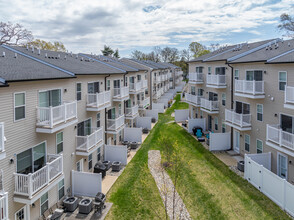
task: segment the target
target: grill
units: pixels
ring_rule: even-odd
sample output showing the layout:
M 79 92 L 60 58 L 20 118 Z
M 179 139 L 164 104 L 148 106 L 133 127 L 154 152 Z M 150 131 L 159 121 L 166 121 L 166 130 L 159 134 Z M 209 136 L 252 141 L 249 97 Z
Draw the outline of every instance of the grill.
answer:
M 94 167 L 94 173 L 102 173 L 102 178 L 103 178 L 105 177 L 107 168 L 106 167 L 103 163 L 99 162 L 97 162 Z

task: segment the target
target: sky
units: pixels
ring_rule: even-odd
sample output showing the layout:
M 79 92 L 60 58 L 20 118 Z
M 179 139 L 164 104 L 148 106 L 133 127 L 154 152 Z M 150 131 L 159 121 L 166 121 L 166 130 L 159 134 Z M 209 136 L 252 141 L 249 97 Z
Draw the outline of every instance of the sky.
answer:
M 121 56 L 128 57 L 135 49 L 150 53 L 154 46 L 167 47 L 175 47 L 180 50 L 186 49 L 193 40 L 208 46 L 213 43 L 218 43 L 222 45 L 256 41 L 281 37 L 286 33 L 278 31 L 279 16 L 283 13 L 288 13 L 294 15 L 294 0 L 197 0 L 148 0 L 144 1 L 136 0 L 57 0 L 0 0 L 0 21 L 5 22 L 19 23 L 32 32 L 35 38 L 50 41 L 62 41 L 67 49 L 75 53 L 80 52 L 99 54 L 105 44 L 114 49 L 118 48 Z

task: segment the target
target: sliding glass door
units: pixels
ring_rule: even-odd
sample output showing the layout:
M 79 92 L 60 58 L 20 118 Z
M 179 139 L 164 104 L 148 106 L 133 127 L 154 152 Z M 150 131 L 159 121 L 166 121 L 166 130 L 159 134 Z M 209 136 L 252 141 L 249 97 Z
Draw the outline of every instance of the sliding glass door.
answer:
M 62 101 L 61 94 L 61 90 L 59 89 L 55 89 L 57 90 L 51 90 L 39 92 L 39 107 L 47 107 L 51 106 L 53 107 L 61 105 Z

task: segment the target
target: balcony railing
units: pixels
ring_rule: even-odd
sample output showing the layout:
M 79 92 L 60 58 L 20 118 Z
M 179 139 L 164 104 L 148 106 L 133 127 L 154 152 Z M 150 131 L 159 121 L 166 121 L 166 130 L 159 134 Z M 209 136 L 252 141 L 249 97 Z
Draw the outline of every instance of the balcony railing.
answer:
M 217 86 L 226 86 L 226 76 L 224 75 L 207 75 L 207 80 L 206 84 L 208 85 Z
M 99 128 L 92 128 L 92 132 L 90 135 L 84 136 L 76 136 L 76 150 L 78 151 L 82 151 L 87 152 L 93 147 L 99 143 L 103 143 L 103 127 Z
M 220 110 L 219 109 L 219 102 L 217 101 L 212 101 L 202 98 L 201 99 L 201 108 L 207 109 L 207 110 L 211 112 L 216 111 Z
M 106 91 L 102 92 L 93 94 L 87 94 L 87 107 L 96 108 L 102 108 L 102 107 L 107 105 L 110 104 L 111 100 L 111 95 L 110 91 Z
M 114 93 L 113 98 L 116 99 L 121 99 L 129 96 L 129 87 L 123 87 L 119 88 L 114 88 Z
M 269 141 L 273 142 L 281 147 L 282 146 L 289 148 L 289 149 L 294 150 L 294 134 L 287 132 L 282 130 L 279 125 L 268 125 L 267 123 L 267 141 Z
M 142 81 L 141 81 L 134 83 L 130 83 L 130 87 L 128 88 L 130 88 L 130 92 L 139 92 L 142 88 L 143 84 L 142 86 Z
M 4 145 L 4 123 L 2 122 L 0 122 L 0 153 L 4 151 L 5 150 Z
M 138 114 L 138 105 L 134 106 L 130 108 L 126 108 L 126 111 L 125 116 L 128 117 L 133 117 Z
M 121 115 L 114 119 L 107 119 L 107 129 L 110 130 L 116 130 L 120 128 L 120 127 L 124 125 L 125 121 L 125 119 L 124 115 Z
M 47 185 L 48 185 L 53 182 L 55 178 L 63 173 L 63 156 L 61 155 L 48 155 L 47 158 L 47 163 L 44 167 L 33 173 L 26 174 L 14 173 L 15 181 L 15 192 L 13 193 L 20 195 L 27 196 L 30 198 L 37 192 L 41 189 Z
M 162 78 L 161 75 L 157 75 L 155 78 L 155 83 L 161 83 L 162 82 Z
M 75 118 L 77 118 L 77 103 L 78 102 L 74 101 L 73 102 L 65 103 L 61 105 L 53 107 L 52 106 L 48 107 L 37 107 L 37 125 L 40 126 L 45 126 L 51 128 L 52 128 L 56 125 L 61 123 L 65 123 L 69 120 Z
M 148 82 L 149 81 L 145 80 L 140 81 L 142 82 L 142 89 L 146 89 L 148 86 Z
M 190 94 L 186 93 L 185 94 L 185 101 L 191 104 L 198 106 L 200 106 L 201 102 L 201 98 L 203 98 L 203 97 Z
M 228 122 L 238 126 L 239 127 L 243 128 L 246 127 L 250 127 L 251 125 L 251 115 L 249 114 L 239 114 L 231 110 L 226 109 L 225 112 L 225 120 Z
M 235 92 L 243 93 L 247 94 L 256 95 L 264 94 L 264 81 L 257 81 L 239 80 L 235 80 Z
M 285 104 L 294 104 L 294 87 L 288 86 L 286 86 L 285 91 Z
M 161 88 L 155 92 L 154 97 L 156 99 L 160 98 L 164 92 L 163 88 Z
M 189 82 L 192 83 L 203 83 L 204 78 L 204 74 L 202 73 L 189 73 Z
M 150 97 L 148 97 L 143 100 L 138 100 L 138 103 L 140 108 L 147 108 L 150 104 Z
M 179 76 L 183 74 L 183 71 L 178 71 L 177 74 Z
M 8 193 L 6 192 L 2 194 L 1 193 L 0 191 L 0 220 L 8 220 Z

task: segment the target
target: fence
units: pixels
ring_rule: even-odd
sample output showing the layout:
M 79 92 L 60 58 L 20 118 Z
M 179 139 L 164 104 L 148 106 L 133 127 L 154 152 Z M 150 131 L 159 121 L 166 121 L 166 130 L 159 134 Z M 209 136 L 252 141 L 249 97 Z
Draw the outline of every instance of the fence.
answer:
M 158 116 L 159 110 L 155 109 L 151 110 L 145 110 L 145 116 L 148 117 L 155 118 L 157 122 L 158 119 Z
M 127 163 L 127 146 L 125 145 L 105 145 L 105 150 L 104 159 L 108 161 L 111 161 L 111 163 L 115 161 L 118 161 L 122 163 L 122 165 L 126 165 Z
M 158 110 L 159 113 L 164 113 L 164 103 L 153 103 L 152 106 L 152 108 Z
M 142 143 L 142 128 L 125 128 L 124 131 L 124 141 L 135 142 Z
M 210 133 L 209 136 L 209 150 L 212 151 L 219 151 L 228 150 L 230 149 L 231 139 L 231 133 Z
M 189 116 L 189 109 L 184 109 L 180 110 L 175 110 L 175 121 L 178 122 L 182 122 L 188 120 Z
M 285 180 L 270 171 L 271 159 L 271 153 L 265 153 L 263 154 L 245 155 L 245 177 L 249 182 L 283 209 L 287 211 L 290 215 L 294 216 L 294 186 Z
M 206 129 L 206 119 L 204 118 L 199 118 L 193 119 L 189 118 L 188 121 L 188 132 L 191 133 L 192 133 L 192 129 L 196 126 L 198 126 L 202 128 L 204 132 Z
M 149 117 L 137 117 L 137 119 L 136 124 L 138 128 L 144 128 L 142 129 L 147 128 L 149 130 L 151 130 L 151 119 L 153 118 Z

